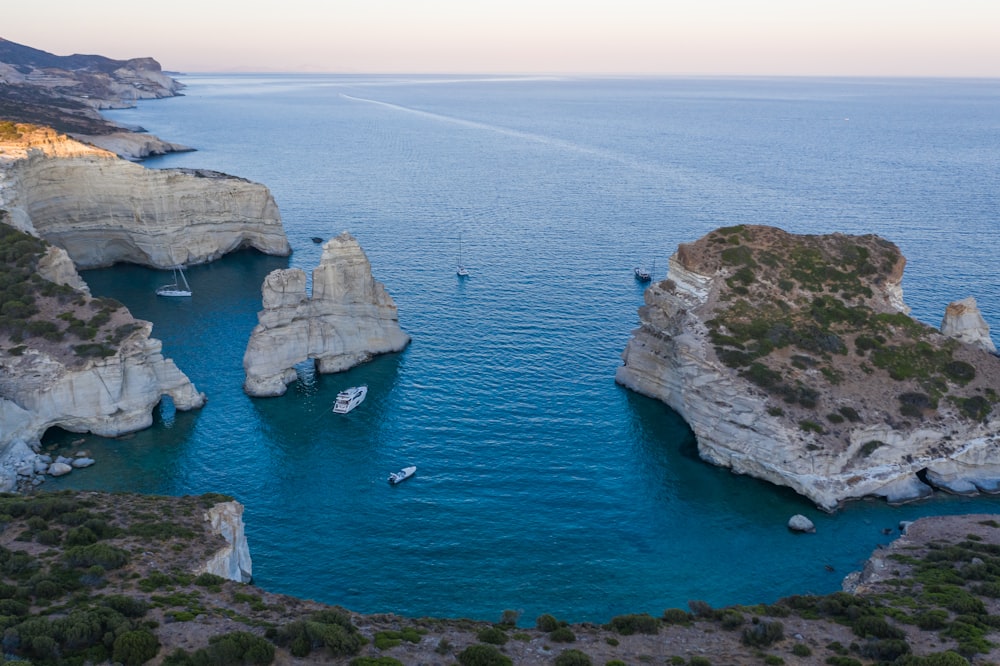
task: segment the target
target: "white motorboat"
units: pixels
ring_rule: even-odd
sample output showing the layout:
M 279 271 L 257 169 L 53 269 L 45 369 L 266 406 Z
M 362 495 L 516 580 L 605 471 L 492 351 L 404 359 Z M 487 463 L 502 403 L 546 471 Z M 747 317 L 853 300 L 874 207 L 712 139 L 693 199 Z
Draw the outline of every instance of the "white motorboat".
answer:
M 190 297 L 192 293 L 191 289 L 186 279 L 182 266 L 177 266 L 173 267 L 173 284 L 164 285 L 156 289 L 155 295 L 169 297 Z
M 410 466 L 404 468 L 398 472 L 393 472 L 389 474 L 388 481 L 391 485 L 395 485 L 413 476 L 417 468 L 414 466 Z
M 653 273 L 655 273 L 655 261 L 654 259 L 652 270 L 650 270 L 644 267 L 634 267 L 635 278 L 641 282 L 648 282 L 652 280 Z
M 365 384 L 360 386 L 351 387 L 339 392 L 332 410 L 335 413 L 345 414 L 349 412 L 359 405 L 366 397 L 368 388 Z

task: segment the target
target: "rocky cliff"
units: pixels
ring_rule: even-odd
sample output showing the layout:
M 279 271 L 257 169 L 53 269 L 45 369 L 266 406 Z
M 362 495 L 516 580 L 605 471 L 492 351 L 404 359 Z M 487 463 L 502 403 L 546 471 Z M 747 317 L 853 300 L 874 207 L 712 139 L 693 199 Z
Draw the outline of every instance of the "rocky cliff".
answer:
M 181 411 L 203 406 L 204 397 L 170 359 L 162 357 L 160 341 L 150 337 L 151 323 L 134 319 L 125 307 L 113 300 L 91 298 L 88 291 L 77 288 L 82 282 L 63 252 L 2 223 L 0 213 L 0 491 L 11 491 L 37 473 L 35 449 L 46 430 L 54 425 L 73 432 L 88 432 L 111 437 L 148 427 L 153 422 L 152 410 L 167 395 Z
M 875 494 L 899 503 L 925 496 L 935 487 L 959 493 L 1000 491 L 1000 421 L 995 404 L 1000 400 L 1000 359 L 974 346 L 950 338 L 908 317 L 900 286 L 905 261 L 896 246 L 876 236 L 795 236 L 771 227 L 741 226 L 716 230 L 694 243 L 681 245 L 671 259 L 667 279 L 646 289 L 639 326 L 627 346 L 615 379 L 624 386 L 663 401 L 680 413 L 694 430 L 702 459 L 796 490 L 829 511 L 846 500 Z
M 127 159 L 140 159 L 149 155 L 189 149 L 183 146 L 167 143 L 150 134 L 121 131 L 127 129 L 103 118 L 99 109 L 132 107 L 137 100 L 163 98 L 177 95 L 184 86 L 163 73 L 159 63 L 151 58 L 117 60 L 97 55 L 59 56 L 0 38 L 0 119 L 16 122 L 43 124 L 114 152 Z
M 229 501 L 213 505 L 205 512 L 204 517 L 210 526 L 211 532 L 222 536 L 227 544 L 210 557 L 206 563 L 195 570 L 195 574 L 208 573 L 241 583 L 249 583 L 252 579 L 252 564 L 243 521 L 244 506 L 236 501 Z
M 313 358 L 320 373 L 329 373 L 342 371 L 368 360 L 374 355 L 402 350 L 411 338 L 400 329 L 396 306 L 382 284 L 374 280 L 368 260 L 357 241 L 345 232 L 324 245 L 320 263 L 313 273 L 311 298 L 306 294 L 306 274 L 299 269 L 277 270 L 268 275 L 262 287 L 263 309 L 258 315 L 258 325 L 254 328 L 244 356 L 245 390 L 251 396 L 274 396 L 284 394 L 287 384 L 295 379 L 294 365 Z
M 8 210 L 12 225 L 31 231 L 67 252 L 79 269 L 129 262 L 161 268 L 207 262 L 240 248 L 254 248 L 267 254 L 286 255 L 291 252 L 274 198 L 265 186 L 215 172 L 186 170 L 150 170 L 44 128 L 19 125 L 15 132 L 0 136 L 0 206 Z

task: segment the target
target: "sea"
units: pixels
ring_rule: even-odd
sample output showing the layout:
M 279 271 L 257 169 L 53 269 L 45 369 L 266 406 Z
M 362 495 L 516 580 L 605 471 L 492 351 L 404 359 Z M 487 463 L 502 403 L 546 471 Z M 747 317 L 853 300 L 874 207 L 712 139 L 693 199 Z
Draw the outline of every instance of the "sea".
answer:
M 153 293 L 171 274 L 128 264 L 83 273 L 94 294 L 118 299 L 153 326 L 164 350 L 209 398 L 204 409 L 178 413 L 167 400 L 156 409 L 153 427 L 116 440 L 51 430 L 42 443 L 52 453 L 87 449 L 98 463 L 44 487 L 178 495 L 224 492 L 242 503 L 256 586 L 358 611 L 496 621 L 509 609 L 530 625 L 543 612 L 571 622 L 603 622 L 624 613 L 659 613 L 695 600 L 718 606 L 775 601 L 784 595 L 832 592 L 878 548 L 898 536 L 900 523 L 927 515 L 1000 511 L 1000 498 L 944 496 L 900 507 L 863 499 L 826 515 L 796 493 L 701 462 L 691 430 L 668 406 L 615 385 L 614 376 L 644 300 L 632 268 L 646 265 L 662 280 L 674 249 L 720 226 L 767 223 L 795 233 L 875 233 L 896 243 L 909 260 L 902 288 L 915 317 L 936 327 L 948 302 L 973 295 L 995 332 L 1000 326 L 1000 289 L 996 253 L 1000 206 L 1000 80 L 799 78 L 647 78 L 181 74 L 185 95 L 106 113 L 109 117 L 197 150 L 149 159 L 145 167 L 214 169 L 266 184 L 276 198 L 294 254 L 282 258 L 245 250 L 188 270 L 191 299 L 159 299 Z M 261 304 L 261 282 L 275 268 L 315 268 L 324 241 L 345 231 L 357 238 L 398 307 L 400 324 L 413 338 L 409 347 L 342 373 L 319 376 L 306 361 L 283 397 L 254 399 L 242 393 L 242 357 Z M 362 382 L 370 387 L 366 402 L 346 416 L 330 412 L 337 391 Z M 792 534 L 786 521 L 799 512 L 815 522 L 816 534 Z M 415 464 L 417 475 L 396 487 L 386 483 L 388 472 Z M 471 276 L 455 275 L 460 251 Z

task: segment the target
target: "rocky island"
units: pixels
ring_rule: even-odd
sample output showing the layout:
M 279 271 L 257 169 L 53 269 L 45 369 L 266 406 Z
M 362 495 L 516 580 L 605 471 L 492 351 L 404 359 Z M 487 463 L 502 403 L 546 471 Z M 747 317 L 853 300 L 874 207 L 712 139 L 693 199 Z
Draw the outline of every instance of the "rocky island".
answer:
M 616 378 L 622 385 L 666 402 L 686 420 L 696 435 L 699 455 L 707 461 L 791 488 L 830 511 L 848 499 L 877 495 L 897 503 L 924 497 L 936 488 L 963 494 L 1000 491 L 1000 359 L 990 352 L 988 329 L 982 332 L 972 300 L 949 306 L 963 320 L 945 326 L 965 332 L 953 338 L 909 317 L 900 286 L 905 260 L 895 244 L 873 235 L 796 236 L 772 227 L 743 225 L 715 230 L 694 243 L 682 244 L 671 258 L 667 279 L 648 287 L 639 313 L 641 324 L 626 347 Z
M 246 377 L 244 388 L 247 394 L 259 397 L 283 395 L 287 385 L 296 378 L 294 365 L 312 358 L 319 373 L 331 373 L 345 370 L 371 359 L 374 355 L 402 350 L 411 339 L 399 326 L 397 308 L 383 284 L 374 280 L 369 262 L 357 241 L 346 232 L 324 244 L 320 263 L 313 271 L 311 297 L 306 292 L 306 274 L 300 269 L 277 270 L 268 275 L 262 287 L 263 310 L 258 314 L 258 324 L 252 331 L 243 360 Z

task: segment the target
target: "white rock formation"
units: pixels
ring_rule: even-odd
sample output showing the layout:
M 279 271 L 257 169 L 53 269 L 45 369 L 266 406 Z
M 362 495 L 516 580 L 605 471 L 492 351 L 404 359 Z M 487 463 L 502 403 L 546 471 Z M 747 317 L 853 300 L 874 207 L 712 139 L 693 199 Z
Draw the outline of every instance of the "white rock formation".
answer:
M 974 297 L 970 297 L 950 303 L 946 309 L 941 326 L 941 331 L 944 335 L 955 338 L 963 342 L 976 346 L 993 353 L 997 351 L 990 334 L 990 328 L 982 316 Z
M 16 468 L 25 462 L 35 460 L 33 449 L 48 428 L 56 426 L 72 432 L 89 432 L 110 438 L 151 426 L 153 419 L 152 412 L 163 396 L 170 396 L 178 410 L 186 410 L 201 407 L 206 399 L 171 360 L 161 356 L 161 341 L 149 337 L 152 326 L 149 322 L 137 321 L 138 328 L 122 341 L 115 355 L 74 364 L 40 350 L 29 349 L 20 355 L 0 355 L 0 491 L 10 491 L 16 488 Z
M 647 287 L 639 314 L 641 324 L 623 352 L 624 365 L 616 370 L 617 383 L 666 403 L 684 418 L 696 435 L 699 455 L 708 462 L 794 489 L 830 512 L 846 500 L 875 495 L 897 503 L 928 496 L 935 486 L 955 493 L 1000 492 L 1000 419 L 993 408 L 988 409 L 990 417 L 981 421 L 964 417 L 947 398 L 941 398 L 935 418 L 910 422 L 899 415 L 897 396 L 908 388 L 895 385 L 884 371 L 868 369 L 865 373 L 844 367 L 844 385 L 837 386 L 846 400 L 855 386 L 869 395 L 855 404 L 862 416 L 858 423 L 843 420 L 834 426 L 825 416 L 841 404 L 836 396 L 821 396 L 821 411 L 808 414 L 822 432 L 800 426 L 804 411 L 769 394 L 718 359 L 708 324 L 733 297 L 722 295 L 733 275 L 732 267 L 691 259 L 694 244 L 684 245 L 671 257 L 667 279 Z M 902 257 L 894 269 L 873 282 L 875 291 L 866 303 L 877 312 L 903 314 L 901 299 Z M 996 358 L 967 348 L 962 357 L 982 363 L 973 392 L 1000 386 Z M 834 363 L 858 363 L 855 353 L 828 354 Z M 802 382 L 821 374 L 807 367 L 799 372 Z M 808 303 L 813 295 L 791 291 L 788 297 Z M 702 244 L 698 247 L 733 248 L 727 242 Z M 763 266 L 758 264 L 757 275 L 763 275 Z
M 285 255 L 291 253 L 275 201 L 265 186 L 215 172 L 184 170 L 154 170 L 123 160 L 104 150 L 85 145 L 46 129 L 36 129 L 15 142 L 0 145 L 0 206 L 8 210 L 12 224 L 65 249 L 78 268 L 89 268 L 127 262 L 161 268 L 208 262 L 236 249 L 253 248 L 268 254 Z
M 815 525 L 809 518 L 801 514 L 796 514 L 790 518 L 787 525 L 789 530 L 796 532 L 811 533 L 815 533 Z
M 86 135 L 78 134 L 72 135 L 75 139 L 113 153 L 122 158 L 133 161 L 137 161 L 153 156 L 176 152 L 185 152 L 193 150 L 184 145 L 167 142 L 153 135 L 143 132 L 122 131 L 103 135 Z
M 243 505 L 235 501 L 214 504 L 203 516 L 210 524 L 212 533 L 221 535 L 227 543 L 209 558 L 207 562 L 195 570 L 194 574 L 209 573 L 237 582 L 248 583 L 252 580 L 252 564 L 242 516 L 244 511 Z
M 382 284 L 374 280 L 368 259 L 355 239 L 345 232 L 324 245 L 320 264 L 313 272 L 311 299 L 306 292 L 306 274 L 299 269 L 277 270 L 268 275 L 262 287 L 263 310 L 258 314 L 258 324 L 252 332 L 244 357 L 245 380 L 244 389 L 249 395 L 258 397 L 282 395 L 296 376 L 294 365 L 313 358 L 320 373 L 329 373 L 343 371 L 368 360 L 376 354 L 399 351 L 411 340 L 400 328 L 396 306 Z

